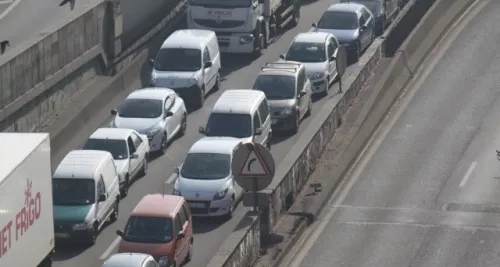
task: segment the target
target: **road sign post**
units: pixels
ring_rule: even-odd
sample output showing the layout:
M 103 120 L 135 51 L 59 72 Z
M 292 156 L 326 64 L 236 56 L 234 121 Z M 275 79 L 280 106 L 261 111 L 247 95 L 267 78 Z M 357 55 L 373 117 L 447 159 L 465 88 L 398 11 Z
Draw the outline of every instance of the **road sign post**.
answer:
M 238 185 L 239 185 L 246 191 L 252 192 L 253 196 L 252 207 L 257 210 L 259 201 L 258 200 L 258 192 L 266 188 L 272 181 L 275 171 L 275 163 L 271 153 L 266 147 L 258 143 L 246 143 L 237 147 L 234 153 L 231 168 L 233 177 Z
M 338 49 L 336 57 L 336 68 L 338 73 L 339 79 L 338 78 L 339 88 L 339 93 L 343 93 L 342 86 L 342 77 L 345 73 L 347 66 L 347 55 L 346 46 L 342 45 L 338 47 Z

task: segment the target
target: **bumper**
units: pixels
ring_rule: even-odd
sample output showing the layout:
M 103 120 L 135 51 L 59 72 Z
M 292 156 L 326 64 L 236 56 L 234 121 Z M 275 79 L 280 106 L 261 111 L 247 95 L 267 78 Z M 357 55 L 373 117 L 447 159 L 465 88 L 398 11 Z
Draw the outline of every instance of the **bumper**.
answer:
M 311 80 L 311 86 L 313 95 L 314 94 L 319 93 L 323 93 L 327 91 L 328 89 L 328 82 L 326 78 L 324 78 L 320 80 Z
M 54 232 L 56 242 L 63 242 L 78 243 L 85 242 L 92 237 L 92 230 L 91 228 L 82 230 L 74 230 L 69 226 L 57 226 L 56 224 L 55 229 L 56 229 L 55 234 Z
M 254 41 L 246 43 L 241 42 L 242 37 L 247 37 L 250 35 L 247 33 L 240 33 L 242 34 L 234 33 L 229 34 L 225 33 L 217 33 L 216 32 L 220 51 L 224 53 L 252 53 L 254 50 Z
M 229 213 L 232 199 L 228 198 L 224 198 L 226 199 L 218 200 L 205 201 L 186 199 L 191 210 L 192 216 L 199 217 L 210 217 L 223 216 Z
M 271 126 L 273 130 L 280 131 L 288 130 L 292 129 L 295 125 L 295 116 L 291 115 L 287 117 L 272 117 L 271 122 L 272 123 Z

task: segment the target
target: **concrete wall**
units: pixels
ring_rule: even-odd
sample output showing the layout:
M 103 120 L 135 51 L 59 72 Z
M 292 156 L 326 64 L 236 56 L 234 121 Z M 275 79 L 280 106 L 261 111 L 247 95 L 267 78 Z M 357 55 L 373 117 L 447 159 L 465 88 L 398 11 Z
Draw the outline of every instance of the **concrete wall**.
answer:
M 271 184 L 267 189 L 260 193 L 260 205 L 269 204 L 268 208 L 262 207 L 262 212 L 260 216 L 261 248 L 265 246 L 265 236 L 270 234 L 277 221 L 289 208 L 313 171 L 327 143 L 338 128 L 340 121 L 361 88 L 363 83 L 383 54 L 383 50 L 391 39 L 403 46 L 393 44 L 389 46 L 395 51 L 399 49 L 406 51 L 405 55 L 398 53 L 377 86 L 379 94 L 375 95 L 376 99 L 365 116 L 371 121 L 352 127 L 362 129 L 365 123 L 369 124 L 370 130 L 362 133 L 357 137 L 364 139 L 357 143 L 361 144 L 366 141 L 374 130 L 385 113 L 395 100 L 404 86 L 412 77 L 412 73 L 420 64 L 427 54 L 438 41 L 444 32 L 451 24 L 474 0 L 454 0 L 453 4 L 446 0 L 437 0 L 438 4 L 434 5 L 429 13 L 421 13 L 420 17 L 412 17 L 419 20 L 424 17 L 416 30 L 412 32 L 417 24 L 410 20 L 399 20 L 401 24 L 395 25 L 390 29 L 386 39 L 376 41 L 363 57 L 359 69 L 348 77 L 344 78 L 344 84 L 348 88 L 335 105 L 326 105 L 317 116 L 318 120 L 323 122 L 309 128 L 301 137 L 299 143 L 293 147 L 281 164 L 277 168 L 275 176 L 284 177 Z M 225 249 L 220 251 L 209 265 L 210 267 L 223 266 L 252 266 L 250 265 L 239 265 L 243 260 L 232 255 L 239 254 L 241 248 L 235 244 L 241 244 L 247 236 L 241 236 L 242 240 L 226 240 Z M 347 170 L 357 153 L 350 153 L 349 157 L 343 157 L 339 155 L 337 166 L 328 166 L 328 169 L 343 173 Z M 399 38 L 390 38 L 392 31 L 399 36 L 411 34 L 406 41 Z M 332 188 L 322 188 L 325 192 L 323 203 L 336 185 L 332 184 Z M 411 5 L 428 5 L 427 0 L 418 0 Z M 226 247 L 230 247 L 231 242 L 235 249 L 229 254 Z M 436 22 L 444 17 L 445 22 L 436 27 Z M 298 235 L 299 225 L 294 225 L 295 230 L 292 234 Z M 419 10 L 420 8 L 409 6 L 408 9 Z M 372 114 L 378 114 L 378 118 L 372 118 Z M 248 259 L 247 262 L 254 262 L 256 259 Z M 322 209 L 318 209 L 313 215 L 317 214 Z M 410 16 L 416 16 L 413 11 Z M 258 243 L 249 243 L 256 246 Z M 402 31 L 406 28 L 406 34 Z M 358 131 L 353 129 L 354 134 Z M 361 145 L 358 150 L 362 149 Z

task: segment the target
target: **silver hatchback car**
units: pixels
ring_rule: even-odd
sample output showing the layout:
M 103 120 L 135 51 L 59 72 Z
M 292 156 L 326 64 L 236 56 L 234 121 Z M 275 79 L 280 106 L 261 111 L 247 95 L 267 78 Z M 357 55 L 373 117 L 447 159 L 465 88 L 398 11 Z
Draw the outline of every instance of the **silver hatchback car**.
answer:
M 165 267 L 169 264 L 167 262 L 157 263 L 152 256 L 146 254 L 138 253 L 118 253 L 113 255 L 105 261 L 102 267 Z
M 290 130 L 294 133 L 298 132 L 299 126 L 302 119 L 311 114 L 312 104 L 311 94 L 312 95 L 311 83 L 307 76 L 304 64 L 289 61 L 284 62 L 268 63 L 262 68 L 254 84 L 253 89 L 264 92 L 268 101 L 270 109 L 273 130 Z

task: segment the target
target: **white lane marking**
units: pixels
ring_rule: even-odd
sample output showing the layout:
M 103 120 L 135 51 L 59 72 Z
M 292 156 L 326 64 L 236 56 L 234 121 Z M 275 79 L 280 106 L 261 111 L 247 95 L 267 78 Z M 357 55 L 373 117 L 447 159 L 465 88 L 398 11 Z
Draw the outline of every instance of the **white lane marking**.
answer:
M 14 0 L 0 0 L 0 4 L 11 4 L 13 1 Z
M 459 185 L 459 187 L 464 187 L 469 179 L 473 171 L 477 165 L 477 162 L 475 161 L 471 163 Z
M 174 182 L 178 175 L 175 173 L 173 173 L 167 180 L 165 183 L 168 184 L 172 184 Z
M 3 18 L 17 6 L 21 1 L 22 0 L 14 0 L 6 10 L 5 10 L 1 13 L 0 14 L 0 21 Z M 7 1 L 2 1 L 5 2 L 7 3 Z
M 308 227 L 293 249 L 294 255 L 283 262 L 280 266 L 293 267 L 300 267 L 302 262 L 305 258 L 336 212 L 338 207 L 344 200 L 352 187 L 359 178 L 363 170 L 373 156 L 384 139 L 413 98 L 417 91 L 421 88 L 423 83 L 434 69 L 438 62 L 463 29 L 490 1 L 476 1 L 462 14 L 445 33 L 442 38 L 435 47 L 434 52 L 431 52 L 422 65 L 427 67 L 420 69 L 413 80 L 407 85 L 408 91 L 403 93 L 399 100 L 402 102 L 394 104 L 394 106 L 401 105 L 401 107 L 396 108 L 395 114 L 391 117 L 391 111 L 386 116 L 387 124 L 384 122 L 380 125 L 368 143 L 363 150 L 351 169 L 352 175 L 347 180 L 345 186 L 339 186 L 343 189 L 338 193 L 334 193 L 328 205 L 333 206 L 324 217 L 320 217 L 320 221 L 317 221 Z M 476 12 L 469 13 L 472 9 Z M 479 8 L 474 10 L 475 6 Z M 482 5 L 478 6 L 479 2 Z
M 102 260 L 106 260 L 117 246 L 121 239 L 120 237 L 116 237 L 110 245 L 104 252 L 101 256 L 100 259 Z

